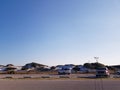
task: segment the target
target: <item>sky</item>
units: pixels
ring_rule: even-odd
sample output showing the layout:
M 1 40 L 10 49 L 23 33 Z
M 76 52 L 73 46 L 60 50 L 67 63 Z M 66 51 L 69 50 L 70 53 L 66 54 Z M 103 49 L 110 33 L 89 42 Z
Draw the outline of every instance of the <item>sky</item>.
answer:
M 87 63 L 92 63 L 97 61 L 93 57 L 99 57 L 98 62 L 102 63 L 106 65 L 115 65 L 120 64 L 120 0 L 0 0 L 0 63 L 5 65 L 11 63 L 15 65 L 23 65 L 27 63 L 34 62 L 51 66 L 53 65 L 70 64 L 75 64 L 77 65 Z

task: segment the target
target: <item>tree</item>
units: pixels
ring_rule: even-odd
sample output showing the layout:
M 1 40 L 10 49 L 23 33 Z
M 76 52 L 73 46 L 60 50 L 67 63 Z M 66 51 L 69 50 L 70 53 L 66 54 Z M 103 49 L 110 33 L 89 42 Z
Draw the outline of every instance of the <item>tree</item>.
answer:
M 91 63 L 85 63 L 83 66 L 86 68 L 93 69 L 94 68 Z
M 49 69 L 54 70 L 55 70 L 55 68 L 57 67 L 53 66 Z
M 105 65 L 97 62 L 93 63 L 85 63 L 83 66 L 87 68 L 94 69 L 96 69 L 101 67 L 105 67 Z

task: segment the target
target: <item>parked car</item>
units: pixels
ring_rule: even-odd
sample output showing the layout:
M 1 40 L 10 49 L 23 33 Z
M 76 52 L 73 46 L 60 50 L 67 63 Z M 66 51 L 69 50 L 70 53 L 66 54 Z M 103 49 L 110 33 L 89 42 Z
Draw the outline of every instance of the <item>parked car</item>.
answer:
M 120 75 L 120 71 L 117 71 L 116 74 L 119 75 Z
M 58 70 L 58 74 L 71 74 L 72 70 L 73 69 L 67 68 L 61 68 L 63 69 Z
M 109 77 L 110 75 L 109 71 L 107 67 L 102 67 L 97 69 L 96 70 L 96 77 Z

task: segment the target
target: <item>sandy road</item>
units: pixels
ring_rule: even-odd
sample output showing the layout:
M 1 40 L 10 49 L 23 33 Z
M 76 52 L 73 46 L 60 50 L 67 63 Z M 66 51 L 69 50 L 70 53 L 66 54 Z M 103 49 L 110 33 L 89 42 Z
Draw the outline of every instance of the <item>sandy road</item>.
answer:
M 12 80 L 4 79 L 6 80 L 1 79 L 0 82 L 0 90 L 120 90 L 120 80 L 111 80 L 107 79 L 109 80 L 105 79 L 101 80 L 102 79 L 96 79 L 80 80 Z

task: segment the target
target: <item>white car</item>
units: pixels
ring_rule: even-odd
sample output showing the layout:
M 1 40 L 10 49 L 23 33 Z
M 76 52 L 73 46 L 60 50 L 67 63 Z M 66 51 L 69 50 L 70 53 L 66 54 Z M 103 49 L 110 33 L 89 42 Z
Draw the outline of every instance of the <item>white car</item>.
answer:
M 61 68 L 63 69 L 58 70 L 58 74 L 71 74 L 72 70 L 73 69 L 67 68 Z

